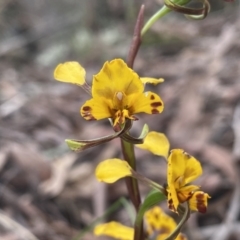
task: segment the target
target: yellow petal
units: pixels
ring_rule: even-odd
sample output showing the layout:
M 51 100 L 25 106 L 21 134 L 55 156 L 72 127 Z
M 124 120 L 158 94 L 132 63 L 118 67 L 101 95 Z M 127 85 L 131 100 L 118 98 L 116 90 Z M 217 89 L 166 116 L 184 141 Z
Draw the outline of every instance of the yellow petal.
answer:
M 159 79 L 146 77 L 142 77 L 140 78 L 143 84 L 148 84 L 149 83 L 155 85 L 159 84 L 160 83 L 164 82 L 164 79 L 162 78 Z
M 207 209 L 208 201 L 208 200 L 210 197 L 208 194 L 202 191 L 195 191 L 189 201 L 190 209 L 193 211 L 197 211 L 203 213 L 205 213 Z
M 83 85 L 85 82 L 85 77 L 86 73 L 84 68 L 77 62 L 64 62 L 66 63 L 59 64 L 55 69 L 54 74 L 54 78 L 59 81 L 75 84 L 79 85 Z
M 123 225 L 117 222 L 112 221 L 112 222 L 107 223 L 96 226 L 94 230 L 94 234 L 98 236 L 100 235 L 104 235 L 112 237 L 117 239 L 124 240 L 133 240 L 134 234 L 134 229 Z
M 107 118 L 112 117 L 111 108 L 112 105 L 111 102 L 103 98 L 93 98 L 85 102 L 85 104 L 81 107 L 80 112 L 83 118 L 84 118 L 87 120 L 98 120 Z
M 98 180 L 98 181 L 102 181 L 108 183 L 113 183 L 120 179 L 121 178 L 132 175 L 131 168 L 127 162 L 123 160 L 118 159 L 114 158 L 116 159 L 109 159 L 102 162 L 98 165 L 96 169 L 95 174 Z
M 152 92 L 145 92 L 141 94 L 134 94 L 131 96 L 129 96 L 129 106 L 130 106 L 129 110 L 132 114 L 144 112 L 144 113 L 153 114 L 161 113 L 162 112 L 164 107 L 161 98 L 156 94 Z
M 109 99 L 113 99 L 115 93 L 119 92 L 123 92 L 127 95 L 130 95 L 134 93 L 142 93 L 144 89 L 144 86 L 136 72 L 135 72 L 130 68 L 127 65 L 122 59 L 116 59 L 109 62 L 105 62 L 103 67 L 98 74 L 94 76 L 93 81 L 92 92 L 93 98 L 97 97 L 103 97 Z
M 168 140 L 166 136 L 162 133 L 152 131 L 147 134 L 147 135 L 144 139 L 144 143 L 135 145 L 136 147 L 147 150 L 153 153 L 153 154 L 167 158 L 169 151 L 169 147 L 170 145 Z

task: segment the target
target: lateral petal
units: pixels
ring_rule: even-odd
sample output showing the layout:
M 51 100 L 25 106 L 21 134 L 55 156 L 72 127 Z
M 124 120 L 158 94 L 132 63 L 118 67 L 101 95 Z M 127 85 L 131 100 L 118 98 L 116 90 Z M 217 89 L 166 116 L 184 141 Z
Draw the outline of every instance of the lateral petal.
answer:
M 127 162 L 123 160 L 115 158 L 113 159 L 108 159 L 100 163 L 97 167 L 95 171 L 96 178 L 101 182 L 112 183 L 113 183 L 122 178 L 127 176 L 131 176 L 132 174 L 131 168 Z
M 58 65 L 55 69 L 54 74 L 54 78 L 59 81 L 64 82 L 80 85 L 82 85 L 85 83 L 85 79 L 86 73 L 84 68 L 77 62 L 66 62 Z
M 163 102 L 160 97 L 156 94 L 152 92 L 146 92 L 139 94 L 135 94 L 131 96 L 129 96 L 129 100 L 128 98 L 130 108 L 129 109 L 132 114 L 139 113 L 143 113 L 153 114 L 157 114 L 162 112 L 164 107 L 163 104 Z
M 87 120 L 98 120 L 107 118 L 112 117 L 111 108 L 110 106 L 112 105 L 111 102 L 106 100 L 107 99 L 99 98 L 93 98 L 85 102 L 85 104 L 81 107 L 80 112 L 83 118 L 84 118 Z

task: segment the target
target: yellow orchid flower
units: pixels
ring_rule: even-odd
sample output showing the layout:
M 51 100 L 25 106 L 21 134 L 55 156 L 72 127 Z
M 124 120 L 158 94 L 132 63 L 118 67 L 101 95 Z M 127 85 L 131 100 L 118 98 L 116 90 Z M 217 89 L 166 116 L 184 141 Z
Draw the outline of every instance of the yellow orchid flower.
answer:
M 138 119 L 132 114 L 143 112 L 150 114 L 154 114 L 162 112 L 163 108 L 163 102 L 157 94 L 150 92 L 144 92 L 144 86 L 138 75 L 131 69 L 127 65 L 122 59 L 115 59 L 110 62 L 106 62 L 98 74 L 93 77 L 92 95 L 92 99 L 88 100 L 81 108 L 81 115 L 87 120 L 98 120 L 106 118 L 113 118 L 113 125 L 124 123 L 126 118 L 133 120 Z
M 170 216 L 166 215 L 160 207 L 157 206 L 145 212 L 146 229 L 148 237 L 152 239 L 151 237 L 154 236 L 156 240 L 163 240 L 167 238 L 175 229 L 177 225 L 173 219 Z M 119 240 L 133 240 L 134 234 L 134 229 L 130 227 L 123 225 L 120 223 L 112 221 L 112 222 L 97 225 L 94 230 L 94 234 L 98 236 L 103 235 L 107 236 L 112 237 Z M 187 238 L 181 233 L 177 236 L 176 240 L 186 240 Z
M 126 119 L 137 120 L 134 114 L 144 112 L 142 113 L 155 114 L 163 112 L 163 103 L 160 97 L 156 94 L 152 92 L 143 92 L 145 83 L 151 83 L 155 85 L 164 81 L 163 79 L 145 78 L 141 78 L 130 68 L 127 65 L 122 59 L 115 59 L 105 63 L 99 73 L 93 76 L 92 91 L 92 98 L 83 105 L 80 111 L 82 116 L 87 120 L 98 120 L 106 118 L 112 118 L 114 126 L 123 124 Z M 79 85 L 88 90 L 85 78 L 86 73 L 83 67 L 78 62 L 65 62 L 67 63 L 62 63 L 57 66 L 54 72 L 54 78 L 59 81 L 66 82 Z
M 202 168 L 200 162 L 193 157 L 188 154 L 181 149 L 173 149 L 168 157 L 169 146 L 169 142 L 165 135 L 161 133 L 155 132 L 149 132 L 145 138 L 143 144 L 138 144 L 135 146 L 149 151 L 156 155 L 163 156 L 167 159 L 168 164 L 168 168 L 167 181 L 168 185 L 167 189 L 168 195 L 168 203 L 169 207 L 172 211 L 177 212 L 178 204 L 188 201 L 191 210 L 200 212 L 205 214 L 207 207 L 207 202 L 208 198 L 210 198 L 208 194 L 201 191 L 199 186 L 193 185 L 188 184 L 194 180 L 202 174 Z
M 152 92 L 144 92 L 144 84 L 147 83 L 157 84 L 163 81 L 162 79 L 144 78 L 141 79 L 122 59 L 116 59 L 105 63 L 103 67 L 98 74 L 93 76 L 92 91 L 92 98 L 84 103 L 80 111 L 81 115 L 87 120 L 98 120 L 108 118 L 112 118 L 114 126 L 123 124 L 126 119 L 137 120 L 134 114 L 139 113 L 155 114 L 163 112 L 163 103 L 160 97 L 156 94 Z M 59 64 L 54 71 L 54 79 L 61 81 L 76 84 L 81 86 L 85 85 L 85 70 L 78 62 L 68 62 L 63 64 Z
M 190 185 L 188 184 L 194 180 L 202 174 L 202 168 L 200 162 L 193 157 L 188 154 L 181 149 L 173 149 L 170 154 L 168 158 L 167 182 L 168 186 L 167 185 L 168 199 L 168 206 L 172 211 L 177 212 L 177 209 L 180 203 L 185 203 L 183 202 L 189 201 L 189 205 L 191 210 L 200 212 L 205 214 L 207 207 L 207 201 L 210 196 L 202 191 L 200 191 L 200 187 L 195 185 Z

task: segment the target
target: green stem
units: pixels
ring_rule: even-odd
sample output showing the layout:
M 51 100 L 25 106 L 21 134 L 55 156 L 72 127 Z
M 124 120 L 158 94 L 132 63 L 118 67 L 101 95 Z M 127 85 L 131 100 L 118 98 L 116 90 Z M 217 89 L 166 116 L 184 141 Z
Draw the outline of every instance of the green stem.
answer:
M 143 36 L 156 21 L 161 18 L 167 14 L 172 11 L 172 10 L 167 7 L 164 5 L 163 7 L 150 18 L 144 26 L 141 31 L 141 36 Z M 191 0 L 175 0 L 177 1 L 172 1 L 175 3 L 180 5 L 184 5 L 186 4 Z
M 141 203 L 140 195 L 137 181 L 136 179 L 129 177 L 127 177 L 126 180 L 128 191 L 130 195 L 131 200 L 136 210 L 137 212 Z M 133 144 L 125 141 L 121 139 L 122 152 L 124 157 L 124 160 L 126 160 L 133 170 L 136 170 L 136 161 L 135 157 L 134 148 Z
M 137 213 L 138 213 L 139 209 L 140 209 L 141 201 L 140 193 L 138 185 L 138 181 L 135 179 L 130 177 L 126 177 L 125 179 L 127 188 L 128 190 L 129 196 L 135 208 Z M 121 139 L 122 152 L 124 157 L 124 158 L 132 168 L 132 169 L 136 170 L 136 162 L 134 150 L 134 145 L 131 143 L 124 141 L 126 140 Z M 137 226 L 134 226 L 134 240 L 143 240 L 144 238 L 143 229 L 143 225 L 142 223 Z

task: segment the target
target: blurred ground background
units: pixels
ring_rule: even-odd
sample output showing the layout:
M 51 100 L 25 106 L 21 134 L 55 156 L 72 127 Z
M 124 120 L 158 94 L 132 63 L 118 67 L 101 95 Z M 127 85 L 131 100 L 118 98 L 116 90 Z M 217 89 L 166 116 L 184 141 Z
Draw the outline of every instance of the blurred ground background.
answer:
M 120 57 L 126 59 L 137 14 L 142 3 L 146 4 L 145 20 L 161 6 L 161 1 L 139 1 L 85 0 L 79 1 L 67 0 L 0 0 L 0 209 L 0 240 L 60 240 L 79 239 L 77 235 L 122 196 L 127 197 L 123 180 L 111 186 L 97 183 L 94 176 L 94 170 L 97 163 L 106 158 L 121 157 L 120 147 L 118 139 L 102 146 L 91 149 L 79 154 L 71 152 L 63 140 L 67 138 L 88 139 L 113 133 L 107 121 L 91 122 L 84 121 L 79 114 L 79 109 L 82 103 L 89 98 L 79 87 L 53 81 L 53 70 L 58 63 L 72 60 L 80 62 L 87 69 L 87 80 L 91 84 L 91 77 L 99 71 L 105 61 Z M 212 12 L 204 21 L 189 21 L 179 14 L 171 14 L 155 24 L 145 37 L 134 67 L 140 76 L 163 77 L 166 82 L 156 87 L 147 87 L 160 94 L 165 103 L 165 110 L 163 114 L 155 116 L 140 115 L 140 120 L 134 123 L 132 133 L 138 136 L 144 123 L 148 123 L 151 130 L 164 132 L 169 138 L 172 148 L 183 148 L 202 162 L 204 173 L 198 182 L 211 196 L 208 212 L 204 215 L 194 213 L 184 229 L 190 240 L 230 240 L 240 239 L 239 209 L 240 205 L 240 187 L 238 162 L 240 158 L 240 70 L 239 66 L 240 50 L 240 33 L 239 2 L 230 3 L 212 0 Z M 165 182 L 166 166 L 163 160 L 141 150 L 136 150 L 139 172 L 161 183 Z M 118 220 L 131 226 L 129 209 L 120 204 L 116 211 L 107 218 Z M 95 239 L 90 231 L 81 239 Z M 149 191 L 148 187 L 140 185 L 143 196 Z

